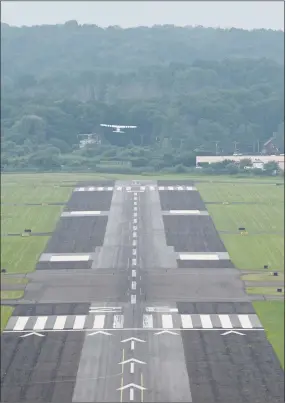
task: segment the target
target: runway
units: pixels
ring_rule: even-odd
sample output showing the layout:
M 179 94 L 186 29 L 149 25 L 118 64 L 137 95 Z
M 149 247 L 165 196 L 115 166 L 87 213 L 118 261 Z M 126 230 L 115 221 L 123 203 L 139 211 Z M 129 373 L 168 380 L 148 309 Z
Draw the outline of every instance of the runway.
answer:
M 134 402 L 255 403 L 284 403 L 284 374 L 248 297 L 244 292 L 238 271 L 232 263 L 209 216 L 200 212 L 208 211 L 194 184 L 188 181 L 147 181 L 85 182 L 78 183 L 64 211 L 52 236 L 40 258 L 35 272 L 31 274 L 24 298 L 27 303 L 18 304 L 1 337 L 1 402 Z

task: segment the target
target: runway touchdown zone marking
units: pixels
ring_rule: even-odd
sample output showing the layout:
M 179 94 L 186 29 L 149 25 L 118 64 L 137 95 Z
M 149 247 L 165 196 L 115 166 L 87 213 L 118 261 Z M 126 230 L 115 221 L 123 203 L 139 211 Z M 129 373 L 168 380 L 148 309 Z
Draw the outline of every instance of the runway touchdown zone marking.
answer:
M 103 314 L 91 313 L 88 315 L 68 315 L 46 316 L 22 316 L 24 317 L 14 316 L 10 317 L 4 332 L 41 331 L 76 331 L 108 329 L 124 329 L 124 314 L 120 314 L 120 311 L 108 311 L 103 311 Z M 257 315 L 253 314 L 232 314 L 228 315 L 212 314 L 208 315 L 204 314 L 157 314 L 147 313 L 142 315 L 142 330 L 158 329 L 165 330 L 169 329 L 196 330 L 263 330 L 262 325 Z M 131 294 L 131 304 L 136 304 L 136 295 Z M 97 312 L 104 308 L 99 307 Z

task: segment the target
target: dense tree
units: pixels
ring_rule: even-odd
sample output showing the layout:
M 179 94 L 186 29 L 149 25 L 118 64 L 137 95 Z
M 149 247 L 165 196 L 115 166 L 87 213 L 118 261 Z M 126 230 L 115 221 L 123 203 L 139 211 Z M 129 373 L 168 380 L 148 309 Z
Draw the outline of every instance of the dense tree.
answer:
M 1 23 L 1 49 L 2 57 L 1 86 L 2 95 L 1 112 L 2 153 L 6 166 L 19 167 L 32 166 L 41 169 L 54 169 L 67 166 L 94 169 L 101 160 L 130 162 L 135 169 L 161 169 L 173 167 L 177 172 L 195 166 L 195 154 L 233 153 L 235 141 L 241 153 L 254 152 L 275 133 L 275 141 L 280 151 L 284 153 L 284 32 L 267 30 L 246 31 L 238 29 L 223 29 L 164 26 L 144 27 L 125 29 L 118 27 L 100 28 L 94 25 L 80 25 L 75 21 L 69 21 L 63 25 L 26 27 L 18 28 Z M 100 138 L 100 144 L 91 144 L 79 150 L 79 134 L 96 133 Z M 100 127 L 101 123 L 132 125 L 138 126 L 136 130 L 126 130 L 124 134 Z M 228 170 L 237 171 L 237 167 L 229 164 Z

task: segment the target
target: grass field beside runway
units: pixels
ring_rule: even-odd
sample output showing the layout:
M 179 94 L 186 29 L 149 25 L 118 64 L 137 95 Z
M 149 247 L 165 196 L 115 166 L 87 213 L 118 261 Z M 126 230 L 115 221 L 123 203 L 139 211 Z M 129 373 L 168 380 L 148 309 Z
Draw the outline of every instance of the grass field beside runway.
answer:
M 32 236 L 28 237 L 5 237 L 1 238 L 1 268 L 5 268 L 8 273 L 27 273 L 33 271 L 40 255 L 44 249 L 49 237 L 42 236 L 40 237 L 35 237 Z
M 204 201 L 246 202 L 254 204 L 236 204 L 232 205 L 216 204 L 208 204 L 207 207 L 216 227 L 220 231 L 230 231 L 237 232 L 237 234 L 220 234 L 226 248 L 230 255 L 233 262 L 238 268 L 250 270 L 263 269 L 263 265 L 269 265 L 270 270 L 283 270 L 284 266 L 284 238 L 283 234 L 284 226 L 284 186 L 279 187 L 262 183 L 260 185 L 254 186 L 237 183 L 235 184 L 215 183 L 203 184 L 199 183 L 197 186 Z M 240 235 L 238 227 L 245 227 L 248 231 L 249 235 Z M 281 235 L 277 234 L 267 234 L 267 232 L 281 232 Z
M 245 227 L 249 234 L 256 232 L 262 232 L 266 233 L 273 232 L 280 232 L 283 236 L 284 228 L 284 216 L 283 201 L 280 202 L 274 202 L 270 205 L 262 204 L 240 204 L 216 205 L 208 204 L 207 207 L 208 211 L 215 220 L 215 224 L 218 231 L 231 231 L 240 235 L 239 227 Z
M 239 183 L 243 179 L 233 179 L 232 183 L 199 183 L 197 186 L 205 202 L 247 202 L 266 203 L 270 205 L 273 203 L 283 203 L 284 197 L 284 186 L 275 186 L 275 183 L 281 182 L 281 180 L 268 178 L 270 183 L 273 179 L 273 184 L 266 184 L 262 179 L 256 179 L 256 182 L 261 183 L 257 186 L 251 186 L 255 179 L 245 178 L 245 183 Z M 220 178 L 224 181 L 224 176 Z
M 5 328 L 9 318 L 12 315 L 14 308 L 9 306 L 1 306 L 1 333 L 4 328 Z
M 23 297 L 24 293 L 24 291 L 18 290 L 4 290 L 6 291 L 1 291 L 1 300 L 12 299 L 19 299 Z
M 254 301 L 253 304 L 256 311 L 265 329 L 266 333 L 268 339 L 272 345 L 276 353 L 283 368 L 285 365 L 284 358 L 285 344 L 284 346 L 285 334 L 284 309 L 284 301 Z
M 25 178 L 19 178 L 18 181 L 10 183 L 3 179 L 3 175 L 1 178 L 2 181 L 1 186 L 1 203 L 34 203 L 57 202 L 65 202 L 70 196 L 72 192 L 73 187 L 55 187 L 54 184 L 57 184 L 57 179 L 54 178 L 53 182 L 49 183 L 43 183 L 40 177 L 36 177 L 33 182 Z
M 28 279 L 24 277 L 16 277 L 3 274 L 2 273 L 0 283 L 5 285 L 24 285 L 28 283 Z
M 282 273 L 280 272 L 278 276 L 274 276 L 273 273 L 274 272 L 268 272 L 264 273 L 256 273 L 252 274 L 252 273 L 241 276 L 241 278 L 243 281 L 264 282 L 272 282 L 274 283 L 278 281 L 279 282 L 284 282 L 284 277 L 285 279 L 284 273 Z
M 276 286 L 270 287 L 247 287 L 247 289 L 246 289 L 248 294 L 257 295 L 263 295 L 280 296 L 284 296 L 284 288 L 280 287 L 274 287 Z M 278 292 L 277 289 L 278 288 L 282 288 L 282 292 Z
M 26 229 L 30 229 L 34 232 L 52 232 L 54 229 L 59 217 L 62 210 L 62 206 L 21 206 L 1 205 L 1 228 L 2 234 L 13 233 L 22 233 Z
M 231 259 L 237 268 L 248 270 L 263 270 L 264 265 L 268 265 L 271 271 L 275 270 L 280 271 L 284 271 L 284 237 L 277 235 L 250 235 L 246 236 L 236 235 L 225 235 L 224 233 L 221 237 L 227 250 L 230 255 Z
M 210 176 L 198 174 L 148 174 L 144 175 L 136 174 L 125 174 L 91 173 L 48 173 L 28 174 L 29 173 L 22 174 L 16 173 L 14 174 L 4 174 L 1 176 L 2 186 L 11 186 L 15 185 L 28 186 L 34 186 L 61 185 L 59 184 L 71 185 L 75 184 L 79 181 L 98 180 L 128 180 L 139 179 L 146 180 L 150 179 L 155 180 L 177 180 L 179 181 L 184 179 L 200 181 L 201 182 L 214 182 L 218 181 L 227 183 L 232 182 L 238 183 L 239 182 L 260 183 L 262 184 L 266 182 L 274 183 L 283 183 L 283 177 L 251 177 L 239 176 L 235 177 L 230 175 L 226 175 Z

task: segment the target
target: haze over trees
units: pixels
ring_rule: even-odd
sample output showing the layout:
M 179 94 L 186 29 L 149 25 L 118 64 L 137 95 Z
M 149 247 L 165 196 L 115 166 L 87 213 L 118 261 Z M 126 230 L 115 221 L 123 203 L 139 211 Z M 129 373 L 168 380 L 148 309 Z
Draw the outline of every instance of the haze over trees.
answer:
M 195 165 L 195 153 L 233 153 L 236 140 L 240 152 L 258 152 L 258 148 L 275 133 L 280 153 L 284 152 L 284 36 L 282 31 L 261 30 L 247 31 L 236 29 L 227 30 L 198 27 L 155 26 L 151 28 L 141 27 L 129 29 L 122 29 L 118 27 L 100 28 L 94 25 L 80 25 L 74 20 L 61 25 L 53 25 L 17 28 L 1 23 L 1 90 L 2 94 L 1 111 L 2 169 L 21 169 L 32 167 L 43 170 L 65 168 L 98 170 L 100 161 L 121 161 L 126 171 L 125 162 L 143 171 L 173 167 L 179 172 Z M 101 144 L 95 144 L 79 149 L 79 133 L 96 133 L 101 135 Z M 100 127 L 100 123 L 131 125 L 137 125 L 138 129 L 121 134 Z

